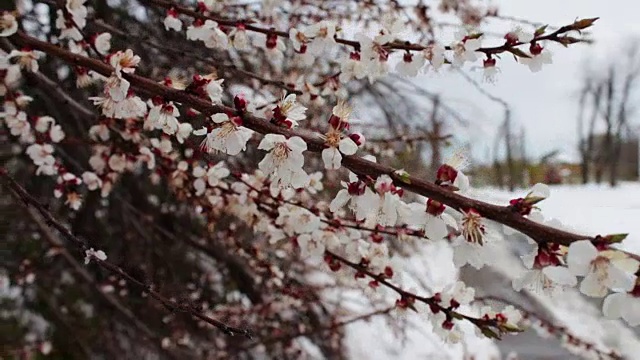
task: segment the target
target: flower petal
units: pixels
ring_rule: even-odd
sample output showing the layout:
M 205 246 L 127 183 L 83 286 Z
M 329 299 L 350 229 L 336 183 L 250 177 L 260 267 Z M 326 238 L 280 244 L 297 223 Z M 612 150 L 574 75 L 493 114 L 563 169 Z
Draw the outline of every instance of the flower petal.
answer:
M 346 189 L 341 189 L 337 194 L 335 198 L 331 201 L 330 206 L 330 210 L 331 212 L 335 212 L 339 209 L 345 206 L 347 202 L 351 199 L 351 197 Z
M 292 150 L 302 152 L 307 150 L 307 145 L 305 141 L 301 138 L 297 136 L 295 136 L 290 138 L 287 142 L 287 144 Z
M 230 120 L 227 114 L 225 113 L 216 113 L 211 116 L 211 120 L 216 123 L 222 123 Z
M 546 276 L 552 281 L 560 285 L 569 286 L 575 286 L 577 283 L 577 279 L 567 268 L 559 266 L 550 266 L 546 267 L 542 270 L 545 276 Z
M 549 186 L 543 183 L 538 183 L 534 185 L 530 191 L 531 196 L 537 197 L 548 198 L 550 195 L 550 191 Z
M 429 239 L 434 240 L 440 240 L 444 238 L 448 235 L 448 231 L 445 222 L 441 219 L 436 217 L 432 217 L 428 221 L 425 227 L 425 232 Z
M 267 134 L 261 141 L 258 147 L 258 149 L 268 151 L 274 148 L 275 144 L 281 142 L 285 142 L 287 141 L 285 136 L 284 135 L 276 134 Z
M 584 276 L 589 272 L 590 264 L 598 255 L 598 251 L 592 243 L 588 240 L 581 240 L 570 244 L 567 257 L 567 263 L 568 267 L 574 275 Z
M 605 298 L 603 305 L 603 313 L 606 318 L 614 320 L 622 317 L 623 310 L 626 305 L 625 304 L 630 298 L 627 294 L 623 293 L 613 293 Z
M 341 160 L 342 157 L 337 149 L 332 147 L 328 147 L 322 151 L 322 158 L 326 169 L 331 170 L 335 170 L 340 168 Z
M 584 294 L 591 297 L 604 297 L 608 292 L 607 288 L 604 284 L 599 278 L 597 274 L 593 273 L 589 273 L 583 280 L 580 286 L 580 291 Z
M 635 286 L 636 280 L 636 276 L 621 269 L 617 266 L 610 262 L 608 269 L 608 276 L 605 282 L 605 284 L 609 289 L 621 291 L 631 291 Z
M 346 155 L 352 155 L 356 153 L 358 149 L 358 147 L 354 141 L 348 137 L 346 137 L 339 142 L 339 151 Z

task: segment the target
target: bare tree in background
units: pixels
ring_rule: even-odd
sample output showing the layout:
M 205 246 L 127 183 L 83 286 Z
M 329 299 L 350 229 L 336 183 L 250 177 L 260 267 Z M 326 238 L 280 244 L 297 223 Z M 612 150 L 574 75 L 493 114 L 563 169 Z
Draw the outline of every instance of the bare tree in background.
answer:
M 623 53 L 622 60 L 614 59 L 607 65 L 605 74 L 599 74 L 590 68 L 580 91 L 577 128 L 579 136 L 578 148 L 582 158 L 581 165 L 582 179 L 583 183 L 588 182 L 592 165 L 595 183 L 602 183 L 606 174 L 608 182 L 611 186 L 616 186 L 619 180 L 622 150 L 625 140 L 630 134 L 630 118 L 635 110 L 632 103 L 640 75 L 640 42 L 636 39 L 624 42 L 627 46 Z M 604 129 L 604 134 L 596 135 L 598 120 Z M 586 125 L 585 122 L 587 113 L 591 114 Z

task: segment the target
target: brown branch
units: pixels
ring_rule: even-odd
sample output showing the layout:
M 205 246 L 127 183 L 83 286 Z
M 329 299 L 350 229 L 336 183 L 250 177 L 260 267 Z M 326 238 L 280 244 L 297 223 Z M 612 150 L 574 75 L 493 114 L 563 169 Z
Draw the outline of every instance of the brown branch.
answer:
M 206 15 L 171 1 L 159 0 L 141 0 L 142 3 L 155 5 L 168 10 L 172 8 L 178 12 L 197 19 L 216 21 L 219 25 L 235 27 L 240 24 L 244 23 L 246 30 L 267 35 L 274 35 L 284 38 L 289 38 L 289 33 L 284 31 L 279 31 L 272 28 L 265 28 L 249 24 L 251 20 L 232 20 Z M 547 35 L 539 35 L 534 38 L 535 41 L 541 41 L 548 40 L 563 43 L 563 38 L 561 35 L 574 30 L 581 30 L 582 24 L 578 22 L 583 20 L 579 20 L 570 25 L 564 26 Z M 515 43 L 506 43 L 500 46 L 494 47 L 479 48 L 475 51 L 484 53 L 487 55 L 509 52 L 514 53 L 516 47 L 525 44 L 520 41 Z M 387 49 L 421 51 L 427 49 L 427 47 L 419 44 L 413 44 L 407 41 L 396 41 L 385 45 Z M 360 43 L 357 41 L 335 37 L 336 44 L 337 43 L 352 47 L 355 51 L 360 51 Z M 581 42 L 581 39 L 570 38 L 570 43 Z M 591 20 L 587 27 L 598 18 L 585 20 Z M 448 45 L 444 49 L 453 50 Z
M 565 326 L 557 325 L 550 321 L 521 306 L 510 301 L 497 296 L 490 295 L 481 298 L 477 298 L 476 301 L 483 302 L 495 301 L 512 306 L 522 313 L 524 318 L 530 321 L 532 318 L 538 321 L 541 327 L 547 329 L 549 333 L 553 335 L 560 340 L 562 340 L 562 335 L 567 336 L 567 343 L 583 347 L 588 350 L 593 351 L 597 354 L 599 359 L 625 359 L 613 350 L 606 352 L 597 348 L 595 344 L 589 342 L 571 333 Z
M 258 342 L 250 343 L 238 350 L 245 351 L 261 345 L 267 346 L 276 343 L 290 341 L 298 337 L 310 335 L 321 332 L 335 330 L 356 322 L 370 319 L 373 317 L 390 313 L 396 307 L 390 307 L 388 308 L 374 311 L 354 317 L 350 319 L 337 322 L 318 328 L 310 328 L 298 329 L 297 331 L 276 336 L 262 339 Z
M 507 206 L 500 206 L 469 198 L 443 188 L 432 182 L 410 176 L 403 176 L 395 173 L 395 169 L 384 165 L 368 161 L 358 156 L 344 156 L 342 164 L 356 174 L 376 178 L 381 175 L 387 175 L 391 177 L 396 185 L 404 188 L 409 191 L 425 196 L 459 210 L 473 208 L 486 218 L 499 222 L 523 233 L 539 243 L 551 242 L 567 246 L 576 241 L 587 239 L 593 241 L 596 237 L 573 233 L 547 226 L 530 220 L 520 215 Z M 324 149 L 324 143 L 319 137 L 300 132 L 287 129 L 271 124 L 268 120 L 247 114 L 239 114 L 232 108 L 226 106 L 212 104 L 207 100 L 189 94 L 183 91 L 167 87 L 147 78 L 133 74 L 122 75 L 136 88 L 163 97 L 167 99 L 188 105 L 206 114 L 210 114 L 223 112 L 237 114 L 242 116 L 244 126 L 262 134 L 277 133 L 288 137 L 297 136 L 303 138 L 308 145 L 308 151 L 319 153 Z M 18 32 L 9 39 L 18 43 L 60 58 L 72 64 L 89 68 L 105 76 L 110 76 L 114 70 L 108 65 L 97 60 L 72 53 L 55 45 L 48 43 Z
M 355 270 L 359 273 L 363 274 L 374 280 L 380 284 L 394 291 L 400 296 L 402 300 L 408 300 L 409 302 L 418 301 L 428 305 L 431 312 L 435 313 L 442 311 L 446 316 L 446 321 L 451 321 L 454 319 L 463 319 L 468 321 L 484 332 L 486 331 L 499 339 L 502 333 L 520 331 L 516 329 L 507 327 L 493 319 L 477 318 L 457 312 L 454 306 L 445 307 L 441 305 L 437 296 L 429 297 L 420 296 L 405 290 L 391 283 L 384 274 L 376 274 L 372 272 L 366 267 L 352 262 L 347 259 L 327 250 L 324 254 Z M 497 329 L 499 333 L 493 332 L 493 329 Z

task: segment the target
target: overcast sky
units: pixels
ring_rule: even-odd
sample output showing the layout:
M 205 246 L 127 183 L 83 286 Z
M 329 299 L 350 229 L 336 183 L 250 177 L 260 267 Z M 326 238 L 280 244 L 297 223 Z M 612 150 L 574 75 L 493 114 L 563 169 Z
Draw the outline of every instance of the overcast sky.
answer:
M 640 11 L 640 2 L 616 0 L 493 0 L 499 5 L 501 14 L 559 26 L 571 23 L 575 18 L 600 17 L 591 31 L 592 37 L 596 42 L 592 45 L 575 45 L 567 48 L 557 45 L 548 47 L 553 53 L 553 65 L 547 65 L 540 73 L 531 73 L 526 65 L 516 64 L 508 55 L 499 62 L 501 70 L 498 81 L 495 85 L 485 83 L 484 88 L 511 104 L 514 111 L 513 118 L 516 127 L 524 126 L 528 135 L 527 149 L 530 155 L 539 156 L 555 149 L 561 150 L 568 155 L 575 153 L 576 134 L 577 94 L 586 59 L 593 64 L 601 63 L 605 57 L 615 57 L 619 53 L 624 39 L 633 34 L 640 35 L 640 23 L 637 18 Z M 462 78 L 454 73 L 445 72 L 436 76 L 428 75 L 421 79 L 429 89 L 440 91 L 450 100 L 462 107 L 462 111 L 473 121 L 466 137 L 473 139 L 474 146 L 473 157 L 479 159 L 486 157 L 487 149 L 503 116 L 503 108 L 482 96 Z M 470 75 L 480 80 L 483 72 L 467 70 Z M 502 21 L 503 26 L 508 30 L 514 23 Z

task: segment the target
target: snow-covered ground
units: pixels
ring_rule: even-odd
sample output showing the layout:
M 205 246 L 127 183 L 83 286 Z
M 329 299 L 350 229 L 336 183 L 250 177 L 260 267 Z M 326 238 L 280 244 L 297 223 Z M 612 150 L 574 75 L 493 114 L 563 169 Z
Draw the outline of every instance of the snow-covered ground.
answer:
M 629 237 L 623 242 L 622 246 L 625 250 L 640 254 L 640 183 L 623 183 L 614 189 L 606 185 L 597 185 L 593 184 L 581 186 L 551 186 L 551 197 L 539 204 L 545 217 L 558 218 L 564 225 L 586 234 L 600 234 L 629 233 Z M 515 195 L 508 192 L 494 189 L 479 190 L 488 200 L 502 203 Z M 516 195 L 526 194 L 526 189 Z
M 506 339 L 499 345 L 475 337 L 471 328 L 465 344 L 455 346 L 445 344 L 433 333 L 427 315 L 409 314 L 408 320 L 410 325 L 404 335 L 380 317 L 370 322 L 360 322 L 348 325 L 347 340 L 352 359 L 463 359 L 471 356 L 475 359 L 501 359 L 507 356 L 506 352 L 514 350 L 520 354 L 519 359 L 548 358 L 573 358 L 553 340 L 540 340 L 533 331 Z M 470 286 L 475 287 L 477 295 L 503 295 L 528 308 L 543 311 L 554 321 L 564 325 L 575 334 L 603 349 L 615 349 L 627 357 L 634 358 L 640 351 L 640 341 L 636 333 L 619 321 L 610 321 L 602 319 L 600 307 L 601 300 L 596 301 L 586 298 L 574 290 L 568 290 L 559 298 L 550 299 L 541 294 L 528 294 L 520 296 L 511 290 L 510 280 L 524 271 L 521 260 L 513 253 L 522 253 L 527 243 L 508 241 L 499 251 L 491 268 L 480 271 L 466 269 L 462 274 Z M 551 196 L 539 205 L 546 218 L 557 218 L 566 227 L 578 232 L 592 235 L 597 234 L 630 233 L 622 248 L 640 254 L 640 183 L 625 183 L 614 189 L 607 186 L 551 186 Z M 440 289 L 455 278 L 456 272 L 450 267 L 452 255 L 446 244 L 423 243 L 418 246 L 404 263 L 405 268 L 410 269 L 403 282 L 405 286 L 414 288 L 418 293 L 429 294 Z M 495 189 L 479 189 L 470 196 L 498 204 L 507 204 L 509 199 L 524 196 L 528 190 L 522 190 L 512 193 Z M 516 244 L 520 249 L 509 248 L 506 244 Z

